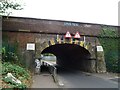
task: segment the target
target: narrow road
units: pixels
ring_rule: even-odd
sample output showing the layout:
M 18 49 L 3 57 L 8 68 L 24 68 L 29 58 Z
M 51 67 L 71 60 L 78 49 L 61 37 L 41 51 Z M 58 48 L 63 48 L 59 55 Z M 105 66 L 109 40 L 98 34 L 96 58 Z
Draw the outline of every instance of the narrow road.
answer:
M 64 85 L 63 89 L 64 88 L 118 88 L 118 82 L 113 82 L 115 81 L 100 78 L 92 75 L 83 73 L 84 72 L 76 71 L 71 71 L 63 70 L 59 70 L 58 73 L 58 77 L 59 81 L 63 83 Z
M 100 75 L 100 73 L 98 78 L 96 73 L 96 76 L 95 74 L 91 74 L 78 71 L 72 70 L 66 70 L 62 68 L 58 67 L 57 66 L 58 71 L 57 72 L 57 76 L 59 81 L 59 85 L 62 85 L 60 86 L 58 86 L 58 84 L 55 83 L 52 77 L 48 71 L 49 71 L 48 67 L 47 69 L 45 68 L 46 70 L 39 75 L 37 75 L 33 76 L 33 83 L 32 88 L 62 88 L 60 89 L 64 88 L 62 89 L 73 88 L 109 88 L 113 90 L 114 90 L 114 88 L 118 89 L 118 82 L 116 81 L 110 80 L 105 78 L 108 78 Z M 100 77 L 105 77 L 103 78 Z

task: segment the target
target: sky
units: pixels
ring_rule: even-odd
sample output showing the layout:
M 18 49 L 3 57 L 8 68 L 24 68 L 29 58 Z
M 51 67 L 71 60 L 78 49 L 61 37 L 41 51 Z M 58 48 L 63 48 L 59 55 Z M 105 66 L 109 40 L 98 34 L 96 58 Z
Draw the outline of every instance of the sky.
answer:
M 19 11 L 14 11 L 12 15 L 12 16 L 27 17 L 37 18 L 44 19 L 60 20 L 71 21 L 80 22 L 91 23 L 104 24 L 109 25 L 113 25 L 118 26 L 118 3 L 120 0 L 21 0 L 20 3 L 22 3 L 24 9 Z

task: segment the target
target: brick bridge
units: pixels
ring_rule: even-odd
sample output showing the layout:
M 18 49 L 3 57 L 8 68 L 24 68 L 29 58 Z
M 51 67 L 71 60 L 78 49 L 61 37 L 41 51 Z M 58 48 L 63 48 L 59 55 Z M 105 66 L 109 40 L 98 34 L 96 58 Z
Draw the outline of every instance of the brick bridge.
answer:
M 94 24 L 88 23 L 73 22 L 69 21 L 51 20 L 42 19 L 26 18 L 16 17 L 12 17 L 6 18 L 8 17 L 3 17 L 2 22 L 2 31 L 3 43 L 4 45 L 3 46 L 7 44 L 10 48 L 14 48 L 17 47 L 16 52 L 19 53 L 19 56 L 22 61 L 24 61 L 24 65 L 25 64 L 27 63 L 28 67 L 31 67 L 32 64 L 33 66 L 34 58 L 38 58 L 40 55 L 41 54 L 46 53 L 50 53 L 54 54 L 57 58 L 57 64 L 63 67 L 69 68 L 73 68 L 78 69 L 89 72 L 106 72 L 106 66 L 104 56 L 104 51 L 98 49 L 101 47 L 98 37 L 102 29 L 105 25 Z M 27 50 L 26 47 L 28 43 L 34 43 L 35 45 L 35 50 L 31 51 L 32 50 Z M 71 39 L 65 39 L 64 36 L 67 31 L 68 31 L 71 33 L 72 37 Z M 79 32 L 81 36 L 80 40 L 74 40 L 74 38 L 73 38 L 76 32 Z M 112 26 L 107 26 L 110 27 L 114 27 Z

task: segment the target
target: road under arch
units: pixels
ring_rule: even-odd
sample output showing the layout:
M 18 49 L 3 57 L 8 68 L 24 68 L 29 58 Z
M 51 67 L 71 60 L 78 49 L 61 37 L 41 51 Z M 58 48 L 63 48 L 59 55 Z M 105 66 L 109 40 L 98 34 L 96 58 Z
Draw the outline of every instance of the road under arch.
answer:
M 75 44 L 57 44 L 53 45 L 44 49 L 41 53 L 42 54 L 46 53 L 50 53 L 54 54 L 57 58 L 57 65 L 62 67 L 65 68 L 74 69 L 86 71 L 91 71 L 91 62 L 90 58 L 91 56 L 88 50 L 85 49 L 85 48 Z

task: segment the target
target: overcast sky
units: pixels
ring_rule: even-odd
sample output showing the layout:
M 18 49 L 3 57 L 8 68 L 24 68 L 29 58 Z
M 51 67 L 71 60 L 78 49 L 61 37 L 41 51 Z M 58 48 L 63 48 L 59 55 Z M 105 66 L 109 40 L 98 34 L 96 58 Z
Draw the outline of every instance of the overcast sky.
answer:
M 22 0 L 22 3 L 25 3 L 24 10 L 19 11 L 15 11 L 12 15 L 14 16 L 27 17 L 39 18 L 44 19 L 61 20 L 72 21 L 82 22 L 93 23 L 103 24 L 112 25 L 118 25 L 118 3 L 120 0 Z

